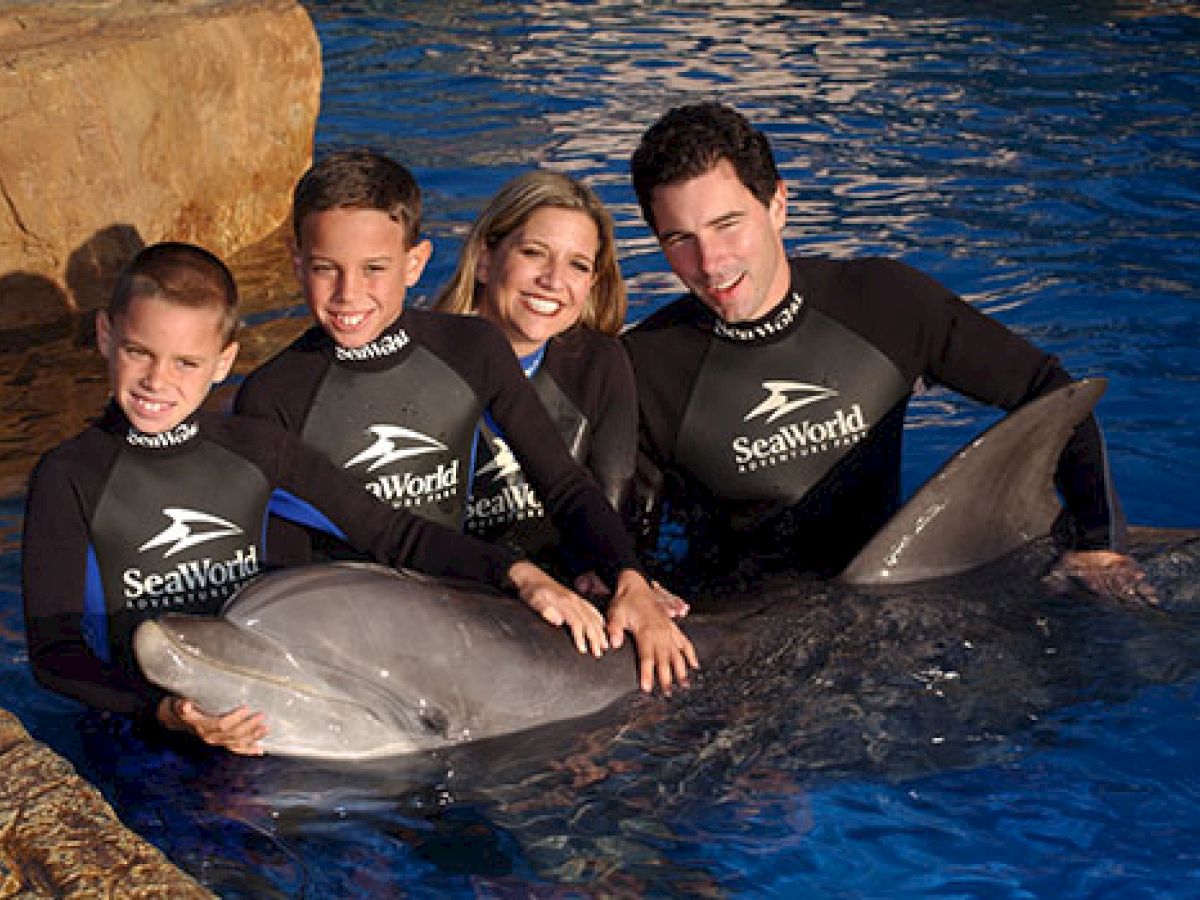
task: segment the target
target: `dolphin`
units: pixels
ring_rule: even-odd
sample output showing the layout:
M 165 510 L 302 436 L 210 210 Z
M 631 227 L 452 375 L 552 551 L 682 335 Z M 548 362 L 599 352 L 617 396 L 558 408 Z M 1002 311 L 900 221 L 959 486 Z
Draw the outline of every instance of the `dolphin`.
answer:
M 365 760 L 434 749 L 509 734 L 597 713 L 636 693 L 636 662 L 628 645 L 598 660 L 578 653 L 565 634 L 547 627 L 517 599 L 484 588 L 361 563 L 337 563 L 267 573 L 240 591 L 217 618 L 168 614 L 140 625 L 133 640 L 136 659 L 149 680 L 216 713 L 243 704 L 265 713 L 269 731 L 263 749 L 277 755 L 337 760 Z M 1106 386 L 1102 379 L 1072 383 L 1009 414 L 959 452 L 887 524 L 840 577 L 847 585 L 899 585 L 957 575 L 992 563 L 1050 531 L 1060 510 L 1052 483 L 1059 452 L 1073 429 L 1091 410 Z M 743 601 L 742 609 L 688 617 L 684 626 L 704 659 L 743 656 L 763 629 L 775 627 Z

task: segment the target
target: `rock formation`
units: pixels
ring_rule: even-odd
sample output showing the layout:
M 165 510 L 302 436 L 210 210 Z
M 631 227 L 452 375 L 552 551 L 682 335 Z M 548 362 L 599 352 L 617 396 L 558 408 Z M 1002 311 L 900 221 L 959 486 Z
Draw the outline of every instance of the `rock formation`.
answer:
M 320 46 L 310 18 L 296 0 L 69 0 L 53 3 L 0 1 L 0 331 L 41 325 L 104 303 L 118 268 L 143 244 L 165 239 L 193 240 L 225 256 L 266 236 L 286 219 L 292 185 L 310 162 L 321 80 Z
M 170 863 L 160 851 L 123 826 L 98 791 L 77 775 L 70 763 L 39 742 L 34 741 L 13 714 L 0 709 L 0 854 L 0 897 L 30 897 L 53 896 L 209 898 L 214 895 Z

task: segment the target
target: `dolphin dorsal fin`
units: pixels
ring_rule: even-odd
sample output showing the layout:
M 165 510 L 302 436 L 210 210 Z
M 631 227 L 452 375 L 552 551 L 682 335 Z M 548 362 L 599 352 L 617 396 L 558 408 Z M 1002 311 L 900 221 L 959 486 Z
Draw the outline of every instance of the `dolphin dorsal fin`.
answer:
M 1108 385 L 1104 378 L 1076 381 L 1017 408 L 959 451 L 891 518 L 842 573 L 839 580 L 862 585 L 902 584 L 962 573 L 992 561 L 1049 532 L 1061 508 L 1054 485 L 1054 476 L 1062 449 L 1078 424 L 1086 418 Z

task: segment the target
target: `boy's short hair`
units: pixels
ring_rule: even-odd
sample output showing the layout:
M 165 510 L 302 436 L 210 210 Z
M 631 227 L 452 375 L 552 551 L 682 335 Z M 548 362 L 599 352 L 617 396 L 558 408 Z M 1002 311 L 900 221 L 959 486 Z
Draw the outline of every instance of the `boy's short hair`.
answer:
M 134 298 L 156 299 L 191 308 L 210 308 L 222 312 L 221 327 L 224 347 L 233 340 L 238 324 L 238 295 L 236 281 L 226 265 L 214 254 L 196 245 L 180 242 L 161 242 L 144 247 L 121 271 L 106 310 L 111 320 L 125 314 Z
M 354 149 L 333 153 L 313 165 L 299 180 L 293 194 L 292 221 L 295 238 L 299 244 L 303 220 L 310 214 L 338 209 L 363 209 L 384 212 L 404 228 L 406 248 L 414 247 L 419 240 L 421 221 L 421 193 L 417 181 L 407 168 L 389 157 L 369 149 Z
M 672 108 L 644 133 L 631 161 L 632 182 L 645 220 L 652 231 L 656 231 L 651 202 L 655 187 L 679 183 L 703 175 L 724 159 L 730 162 L 744 186 L 764 205 L 769 205 L 781 178 L 767 136 L 753 127 L 743 115 L 730 107 L 711 101 Z

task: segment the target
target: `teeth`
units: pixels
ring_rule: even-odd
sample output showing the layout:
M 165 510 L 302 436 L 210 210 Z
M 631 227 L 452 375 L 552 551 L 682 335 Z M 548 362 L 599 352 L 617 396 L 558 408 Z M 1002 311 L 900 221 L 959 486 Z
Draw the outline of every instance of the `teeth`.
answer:
M 719 291 L 728 290 L 738 283 L 741 276 L 739 272 L 738 274 L 727 278 L 724 281 L 712 283 L 712 288 Z
M 144 410 L 150 413 L 157 413 L 165 411 L 168 407 L 166 402 L 153 401 L 142 398 L 134 398 L 135 402 Z
M 535 312 L 544 315 L 552 315 L 558 312 L 561 306 L 557 301 L 547 300 L 534 297 L 526 296 L 524 300 L 527 306 Z
M 344 328 L 352 328 L 361 324 L 366 318 L 366 312 L 352 315 L 335 315 L 334 318 L 338 326 Z

